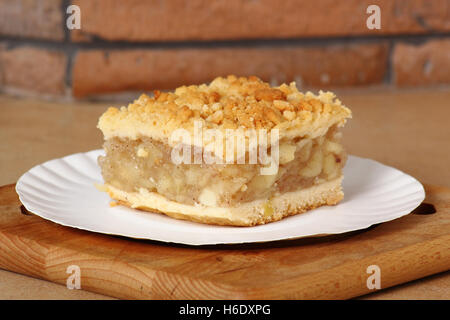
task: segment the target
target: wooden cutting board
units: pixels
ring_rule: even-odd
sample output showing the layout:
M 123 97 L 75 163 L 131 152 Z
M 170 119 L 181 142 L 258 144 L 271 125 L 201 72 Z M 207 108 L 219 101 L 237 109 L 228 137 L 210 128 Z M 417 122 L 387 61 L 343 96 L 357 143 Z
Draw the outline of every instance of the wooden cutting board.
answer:
M 74 265 L 80 268 L 82 289 L 120 298 L 136 299 L 340 299 L 356 297 L 376 290 L 367 288 L 367 279 L 373 274 L 367 273 L 367 268 L 372 265 L 379 266 L 382 289 L 450 269 L 450 188 L 425 186 L 427 195 L 425 203 L 408 216 L 363 230 L 341 235 L 257 244 L 191 247 L 98 234 L 58 225 L 26 212 L 19 201 L 13 185 L 0 187 L 0 268 L 66 285 L 69 276 L 68 267 Z

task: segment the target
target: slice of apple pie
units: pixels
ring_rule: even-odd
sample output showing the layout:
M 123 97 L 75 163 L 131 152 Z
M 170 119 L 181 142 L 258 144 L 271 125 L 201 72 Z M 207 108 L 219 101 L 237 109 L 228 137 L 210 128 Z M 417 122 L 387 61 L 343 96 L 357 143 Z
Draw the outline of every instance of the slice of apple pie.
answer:
M 317 95 L 299 92 L 294 82 L 273 87 L 256 77 L 241 77 L 230 76 L 217 78 L 207 85 L 183 86 L 170 93 L 157 91 L 152 96 L 142 95 L 127 107 L 110 108 L 101 116 L 98 125 L 105 137 L 104 149 L 107 154 L 98 158 L 105 184 L 101 188 L 120 204 L 143 210 L 160 212 L 175 218 L 211 224 L 249 226 L 268 223 L 324 205 L 336 205 L 343 197 L 341 185 L 346 155 L 340 141 L 341 137 L 339 130 L 351 116 L 351 112 L 330 92 L 321 92 Z

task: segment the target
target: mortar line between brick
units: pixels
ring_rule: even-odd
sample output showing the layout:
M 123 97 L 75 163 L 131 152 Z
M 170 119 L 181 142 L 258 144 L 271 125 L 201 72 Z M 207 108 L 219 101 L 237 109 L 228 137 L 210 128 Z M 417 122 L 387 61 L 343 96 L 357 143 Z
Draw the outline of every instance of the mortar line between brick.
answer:
M 25 45 L 32 45 L 43 48 L 59 50 L 66 50 L 73 53 L 76 49 L 93 49 L 116 50 L 141 49 L 184 49 L 232 48 L 266 48 L 295 46 L 302 47 L 314 47 L 319 46 L 323 47 L 337 45 L 362 44 L 378 43 L 384 41 L 402 42 L 406 43 L 419 45 L 429 40 L 446 39 L 450 39 L 450 33 L 417 34 L 415 35 L 391 35 L 369 36 L 358 36 L 309 38 L 275 39 L 252 39 L 201 41 L 179 41 L 157 42 L 148 42 L 104 41 L 98 39 L 92 42 L 71 42 L 68 30 L 67 38 L 62 42 L 56 42 L 48 40 L 27 38 L 16 38 L 4 36 L 0 36 L 0 42 L 6 42 L 10 48 Z
M 71 0 L 62 0 L 61 3 L 61 8 L 60 8 L 63 19 L 62 20 L 62 26 L 64 33 L 64 39 L 63 43 L 64 49 L 63 47 L 67 59 L 66 64 L 65 78 L 64 80 L 66 87 L 68 96 L 71 96 L 72 84 L 72 73 L 73 61 L 76 49 L 76 48 L 71 45 L 70 32 L 67 28 L 66 23 L 67 15 L 66 11 L 68 7 L 71 3 Z M 61 49 L 57 47 L 56 49 Z

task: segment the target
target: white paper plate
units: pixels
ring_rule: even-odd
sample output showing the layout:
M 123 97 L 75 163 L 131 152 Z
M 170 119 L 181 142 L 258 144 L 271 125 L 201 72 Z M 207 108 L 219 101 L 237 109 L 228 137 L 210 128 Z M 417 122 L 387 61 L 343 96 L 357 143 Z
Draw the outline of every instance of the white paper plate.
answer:
M 344 200 L 336 206 L 326 206 L 276 222 L 254 227 L 242 227 L 214 226 L 174 219 L 161 214 L 140 211 L 121 206 L 109 207 L 111 200 L 107 194 L 96 189 L 93 184 L 102 182 L 100 170 L 97 164 L 97 157 L 104 151 L 96 150 L 90 152 L 76 154 L 46 162 L 31 169 L 20 178 L 16 186 L 16 190 L 25 208 L 36 215 L 62 225 L 102 233 L 138 238 L 193 245 L 222 244 L 260 242 L 288 239 L 317 235 L 342 233 L 366 228 L 374 224 L 389 221 L 408 214 L 422 202 L 425 196 L 424 188 L 417 180 L 398 170 L 368 159 L 350 156 L 344 171 L 345 178 L 343 184 L 345 196 Z

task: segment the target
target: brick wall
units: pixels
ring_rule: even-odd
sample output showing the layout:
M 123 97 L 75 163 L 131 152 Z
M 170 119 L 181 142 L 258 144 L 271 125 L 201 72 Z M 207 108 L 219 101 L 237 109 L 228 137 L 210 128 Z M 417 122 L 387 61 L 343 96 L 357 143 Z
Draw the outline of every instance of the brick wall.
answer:
M 304 88 L 324 88 L 387 85 L 395 87 L 442 85 L 450 85 L 450 0 L 213 0 L 167 0 L 163 1 L 127 0 L 0 0 L 0 90 L 22 94 L 30 93 L 53 97 L 87 98 L 118 92 L 173 88 L 181 84 L 206 82 L 219 75 L 256 75 L 274 83 L 296 80 Z M 73 3 L 81 8 L 81 29 L 69 31 L 66 27 L 66 9 Z M 367 17 L 366 8 L 373 3 L 381 8 L 381 29 L 369 30 L 366 25 Z

